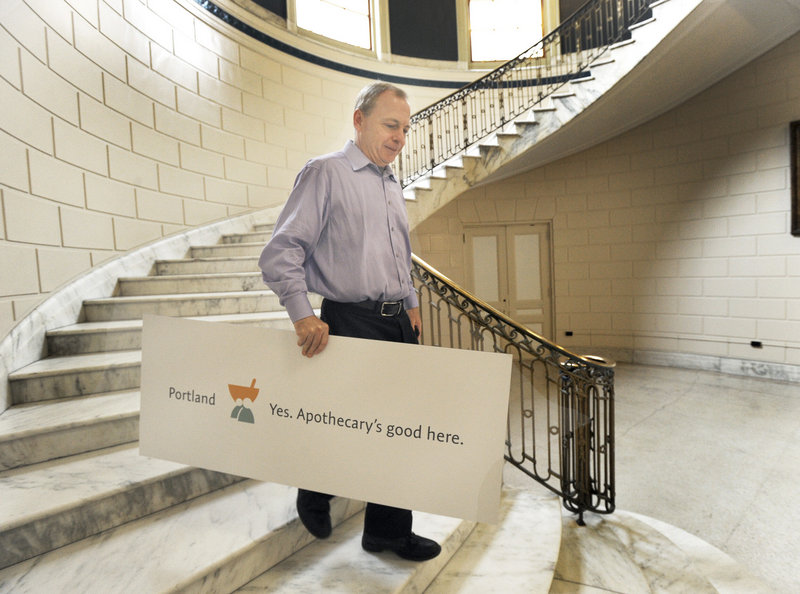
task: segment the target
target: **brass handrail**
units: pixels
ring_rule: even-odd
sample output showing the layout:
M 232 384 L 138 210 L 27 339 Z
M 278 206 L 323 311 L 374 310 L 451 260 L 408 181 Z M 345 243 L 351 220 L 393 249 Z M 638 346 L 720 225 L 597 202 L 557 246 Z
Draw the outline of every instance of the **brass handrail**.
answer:
M 569 359 L 583 362 L 588 365 L 611 368 L 615 367 L 616 363 L 594 355 L 578 355 L 545 338 L 516 321 L 465 289 L 445 275 L 440 272 L 415 254 L 412 254 L 412 262 L 417 272 L 417 280 L 421 269 L 448 287 L 453 293 L 458 295 L 463 299 L 473 303 L 493 318 L 501 321 L 506 325 L 513 329 L 513 333 L 517 334 L 532 342 L 547 344 L 549 348 L 560 353 Z
M 584 512 L 611 513 L 614 509 L 614 362 L 598 357 L 575 354 L 530 330 L 467 291 L 414 255 L 412 259 L 412 273 L 420 303 L 420 311 L 423 321 L 420 339 L 423 344 L 473 350 L 509 353 L 515 357 L 510 398 L 505 460 L 561 497 L 566 508 L 578 514 L 582 524 Z

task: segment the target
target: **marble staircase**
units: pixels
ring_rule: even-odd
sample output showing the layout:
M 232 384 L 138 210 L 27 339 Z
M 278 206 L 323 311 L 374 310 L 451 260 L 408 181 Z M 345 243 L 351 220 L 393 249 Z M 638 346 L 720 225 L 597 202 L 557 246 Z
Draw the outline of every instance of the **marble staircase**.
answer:
M 141 317 L 145 312 L 229 322 L 291 328 L 275 297 L 258 283 L 256 258 L 270 230 L 266 228 L 221 239 L 217 244 L 191 247 L 185 258 L 154 262 L 151 276 L 120 278 L 113 296 L 85 299 L 82 320 L 47 332 L 48 356 L 8 375 L 13 405 L 0 415 L 0 592 L 317 592 L 575 592 L 587 587 L 622 592 L 734 592 L 744 582 L 757 593 L 761 585 L 742 574 L 729 558 L 669 526 L 620 512 L 608 518 L 592 518 L 587 527 L 577 528 L 573 518 L 563 515 L 557 498 L 507 467 L 500 521 L 495 527 L 420 513 L 415 514 L 415 530 L 442 542 L 443 552 L 436 560 L 418 565 L 387 554 L 373 555 L 360 550 L 361 502 L 336 499 L 333 506 L 334 537 L 316 542 L 296 519 L 294 489 L 140 456 L 137 448 Z
M 141 249 L 69 288 L 38 309 L 0 344 L 0 422 L 0 593 L 13 592 L 421 592 L 766 592 L 725 555 L 681 531 L 657 521 L 619 511 L 608 517 L 588 517 L 584 528 L 563 514 L 555 496 L 507 468 L 500 524 L 489 526 L 415 513 L 415 530 L 443 543 L 443 553 L 434 561 L 417 565 L 386 555 L 370 555 L 359 549 L 361 502 L 336 499 L 333 505 L 334 535 L 326 541 L 314 541 L 295 517 L 293 489 L 139 456 L 137 449 L 142 315 L 149 313 L 291 329 L 276 297 L 261 284 L 255 261 L 270 232 L 274 212 L 188 232 L 161 245 Z M 573 134 L 583 134 L 596 142 L 613 131 L 576 132 L 575 120 L 632 71 L 702 0 L 662 0 L 654 4 L 654 19 L 636 28 L 630 41 L 616 46 L 591 65 L 591 76 L 571 83 L 549 99 L 407 189 L 412 228 L 469 187 L 513 172 L 516 162 L 542 162 L 533 152 L 542 145 L 550 160 L 562 155 L 561 144 L 580 149 Z M 630 125 L 653 115 L 631 110 Z

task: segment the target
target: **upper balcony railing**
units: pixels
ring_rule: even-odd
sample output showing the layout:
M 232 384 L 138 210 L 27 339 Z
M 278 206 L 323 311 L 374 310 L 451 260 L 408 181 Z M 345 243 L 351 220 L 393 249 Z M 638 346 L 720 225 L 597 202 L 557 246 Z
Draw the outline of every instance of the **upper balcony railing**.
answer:
M 591 0 L 556 29 L 530 48 L 495 70 L 412 116 L 405 147 L 398 160 L 399 175 L 403 185 L 407 185 L 453 156 L 460 154 L 471 145 L 503 127 L 508 121 L 541 102 L 570 80 L 589 76 L 589 65 L 612 45 L 629 37 L 630 26 L 649 17 L 651 0 Z

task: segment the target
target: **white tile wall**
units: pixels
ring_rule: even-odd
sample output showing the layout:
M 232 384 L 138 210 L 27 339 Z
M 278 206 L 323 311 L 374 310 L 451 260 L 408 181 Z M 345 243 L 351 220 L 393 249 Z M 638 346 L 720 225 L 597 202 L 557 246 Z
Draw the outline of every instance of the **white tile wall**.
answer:
M 36 249 L 31 246 L 19 245 L 11 245 L 6 249 L 0 251 L 0 269 L 6 290 L 10 296 L 29 294 L 38 292 L 39 287 L 36 262 Z M 11 311 L 13 307 L 13 301 L 9 299 L 5 302 L 10 306 L 7 311 Z M 5 314 L 0 313 L 0 318 Z
M 517 198 L 513 221 L 551 221 L 553 228 L 556 341 L 564 346 L 633 349 L 651 349 L 797 364 L 800 358 L 800 239 L 790 236 L 789 122 L 800 119 L 800 35 L 795 36 L 707 91 L 645 125 L 591 149 L 511 179 L 465 193 L 414 231 L 421 257 L 430 257 L 443 272 L 462 283 L 466 278 L 462 246 L 436 244 L 431 240 L 455 225 L 459 236 L 465 224 L 506 222 L 510 210 L 499 207 L 512 189 L 524 184 L 525 198 Z M 752 348 L 751 340 L 762 341 L 763 348 Z M 554 204 L 556 208 L 542 209 L 541 204 Z
M 102 175 L 107 175 L 108 166 L 107 144 L 101 140 L 86 134 L 78 127 L 55 117 L 53 122 L 54 146 L 56 158 L 76 166 L 80 169 L 93 172 Z
M 94 213 L 86 210 L 67 207 L 60 207 L 60 219 L 62 228 L 63 246 L 69 248 L 105 249 L 110 250 L 114 248 L 114 236 L 111 219 L 103 213 Z
M 62 244 L 59 211 L 59 207 L 56 203 L 10 189 L 3 189 L 3 200 L 6 235 L 6 239 L 12 242 L 27 243 L 50 246 Z M 3 286 L 7 282 L 14 283 L 4 277 Z M 18 247 L 12 244 L 9 248 Z
M 231 29 L 190 0 L 18 0 L 2 8 L 0 22 L 0 182 L 0 335 L 60 283 L 116 254 L 189 225 L 197 225 L 246 210 L 276 205 L 285 199 L 299 167 L 311 156 L 339 148 L 352 132 L 350 115 L 355 92 L 368 81 L 314 66 L 275 51 Z M 419 108 L 445 93 L 435 89 L 409 90 Z

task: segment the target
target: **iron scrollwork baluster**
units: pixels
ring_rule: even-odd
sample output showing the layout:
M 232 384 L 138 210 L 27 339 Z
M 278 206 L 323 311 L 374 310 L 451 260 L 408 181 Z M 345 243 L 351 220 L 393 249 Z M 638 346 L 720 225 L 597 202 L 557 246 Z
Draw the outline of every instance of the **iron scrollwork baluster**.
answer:
M 421 337 L 423 344 L 512 353 L 516 371 L 513 384 L 517 392 L 511 396 L 518 406 L 509 408 L 505 460 L 561 497 L 566 508 L 577 514 L 582 524 L 584 512 L 611 513 L 614 509 L 614 363 L 600 358 L 576 355 L 522 326 L 463 289 L 414 255 L 412 271 L 422 310 L 426 316 Z

